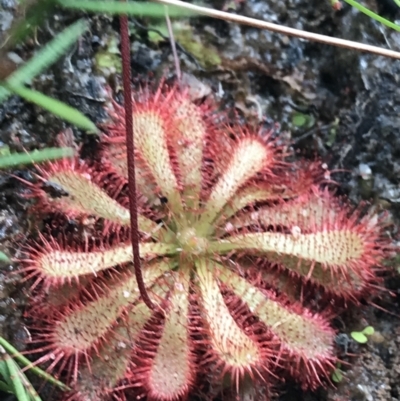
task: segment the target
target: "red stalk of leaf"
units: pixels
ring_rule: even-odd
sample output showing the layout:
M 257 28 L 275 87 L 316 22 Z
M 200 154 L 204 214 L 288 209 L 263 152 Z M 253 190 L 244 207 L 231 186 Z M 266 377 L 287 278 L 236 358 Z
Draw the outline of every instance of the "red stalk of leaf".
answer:
M 155 310 L 154 306 L 146 290 L 141 270 L 139 248 L 139 238 L 138 225 L 137 206 L 136 183 L 135 172 L 133 122 L 132 111 L 133 107 L 132 103 L 130 59 L 130 47 L 128 23 L 128 17 L 123 14 L 120 18 L 121 50 L 124 96 L 124 102 L 126 129 L 127 159 L 128 163 L 128 177 L 129 203 L 131 227 L 131 237 L 133 253 L 134 271 L 141 296 L 144 302 L 150 309 Z

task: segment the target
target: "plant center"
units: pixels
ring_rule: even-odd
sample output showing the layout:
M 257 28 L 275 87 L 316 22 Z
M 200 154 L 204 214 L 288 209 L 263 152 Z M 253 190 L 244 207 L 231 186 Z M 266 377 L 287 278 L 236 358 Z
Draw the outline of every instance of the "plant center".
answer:
M 208 243 L 207 239 L 199 235 L 193 227 L 188 227 L 181 230 L 176 234 L 176 238 L 180 248 L 182 249 L 182 252 L 194 255 L 198 255 L 206 253 L 208 247 Z

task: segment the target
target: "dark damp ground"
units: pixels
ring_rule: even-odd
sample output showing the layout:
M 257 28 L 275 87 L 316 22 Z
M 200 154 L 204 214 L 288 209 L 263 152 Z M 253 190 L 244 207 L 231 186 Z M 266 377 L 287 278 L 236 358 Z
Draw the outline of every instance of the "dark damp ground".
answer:
M 377 207 L 388 210 L 394 223 L 398 223 L 400 214 L 400 61 L 304 41 L 261 30 L 204 18 L 191 20 L 190 25 L 176 26 L 178 40 L 190 53 L 179 51 L 183 69 L 191 83 L 206 93 L 210 92 L 225 105 L 234 106 L 242 117 L 257 122 L 260 114 L 266 124 L 293 141 L 295 150 L 308 157 L 318 156 L 333 170 L 341 171 L 333 176 L 341 185 L 341 189 L 355 204 L 368 199 Z M 337 327 L 350 353 L 357 354 L 337 389 L 322 390 L 315 393 L 303 393 L 293 384 L 282 385 L 281 401 L 377 401 L 400 400 L 400 319 L 399 278 L 394 271 L 397 267 L 394 262 L 393 274 L 388 283 L 393 295 L 385 294 L 375 302 L 387 312 L 372 306 L 351 310 L 337 321 Z M 78 108 L 97 123 L 104 120 L 105 82 L 115 89 L 120 86 L 119 69 L 119 55 L 114 53 L 118 45 L 118 19 L 90 16 L 90 32 L 55 65 L 35 80 L 33 87 Z M 400 34 L 383 27 L 346 5 L 339 11 L 333 11 L 328 0 L 248 0 L 237 9 L 238 13 L 301 29 L 400 50 Z M 7 146 L 14 151 L 54 145 L 54 137 L 67 126 L 52 115 L 14 96 L 0 106 L 0 147 Z M 152 31 L 131 20 L 132 74 L 140 82 L 174 73 L 170 46 Z M 26 202 L 19 196 L 23 185 L 4 171 L 0 176 L 0 249 L 11 255 L 16 254 L 12 242 L 27 235 L 31 219 L 25 212 Z M 0 334 L 22 350 L 29 333 L 22 318 L 27 291 L 8 273 L 16 267 L 3 264 L 0 274 Z M 54 34 L 78 18 L 76 14 L 57 11 L 27 44 L 13 49 L 24 61 Z M 0 31 L 7 31 L 15 13 L 16 1 L 0 0 Z M 368 1 L 369 6 L 393 21 L 400 17 L 392 0 L 376 2 Z M 368 325 L 374 326 L 376 332 L 366 345 L 357 345 L 347 335 Z M 74 129 L 77 141 L 89 143 L 94 140 Z M 29 171 L 20 169 L 11 173 L 29 179 Z M 220 9 L 225 4 L 216 1 L 213 6 Z M 109 64 L 107 68 L 98 68 L 104 62 Z

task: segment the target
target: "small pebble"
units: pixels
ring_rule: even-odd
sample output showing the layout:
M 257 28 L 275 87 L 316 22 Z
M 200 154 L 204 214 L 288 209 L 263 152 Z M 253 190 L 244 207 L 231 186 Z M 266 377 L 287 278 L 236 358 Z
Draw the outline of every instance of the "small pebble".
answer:
M 362 179 L 366 180 L 370 179 L 372 175 L 372 171 L 370 167 L 366 164 L 364 163 L 360 163 L 358 168 L 359 170 L 359 174 L 362 178 Z

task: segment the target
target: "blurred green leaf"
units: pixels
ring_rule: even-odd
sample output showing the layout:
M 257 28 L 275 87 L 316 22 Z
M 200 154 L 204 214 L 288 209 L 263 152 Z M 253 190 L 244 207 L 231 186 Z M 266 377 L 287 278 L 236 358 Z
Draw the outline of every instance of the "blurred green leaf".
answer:
M 375 333 L 375 329 L 371 326 L 368 326 L 362 330 L 362 333 L 366 335 L 367 336 L 373 335 Z
M 0 103 L 7 98 L 10 94 L 10 92 L 5 88 L 0 86 Z
M 293 116 L 292 117 L 291 121 L 294 127 L 304 129 L 308 129 L 315 125 L 315 119 L 313 115 L 311 114 L 306 114 L 299 112 L 295 112 Z
M 59 4 L 63 6 L 63 7 L 77 9 L 80 11 L 86 11 L 100 13 L 119 14 L 123 14 L 136 16 L 160 18 L 164 18 L 166 10 L 165 6 L 156 3 L 136 2 L 103 1 L 92 0 L 58 0 Z M 168 6 L 168 13 L 169 17 L 186 17 L 196 15 L 199 15 L 193 11 L 187 10 L 180 7 Z
M 0 156 L 6 156 L 10 154 L 10 149 L 8 145 L 5 145 L 0 147 Z
M 368 339 L 366 335 L 361 332 L 351 332 L 351 337 L 357 342 L 361 344 L 363 344 L 367 343 Z
M 304 126 L 307 122 L 307 116 L 301 113 L 296 113 L 292 118 L 292 124 L 295 126 L 299 128 Z
M 61 57 L 72 44 L 81 36 L 88 26 L 84 20 L 79 20 L 64 30 L 37 52 L 33 57 L 14 72 L 4 81 L 4 86 L 20 86 L 29 81 L 42 72 Z M 0 102 L 7 98 L 13 92 L 4 87 L 0 87 Z
M 79 20 L 65 29 L 52 40 L 43 47 L 28 61 L 16 71 L 8 77 L 6 81 L 8 85 L 15 86 L 19 86 L 32 79 L 52 64 L 63 55 L 70 46 L 75 43 L 88 27 L 87 23 L 83 20 Z
M 26 164 L 35 163 L 66 157 L 71 157 L 75 154 L 72 148 L 48 148 L 41 150 L 37 150 L 27 153 L 15 153 L 5 156 L 0 156 L 0 169 L 8 168 L 22 164 Z
M 31 102 L 47 110 L 53 114 L 91 133 L 97 133 L 98 129 L 92 121 L 76 109 L 56 99 L 47 96 L 40 92 L 29 89 L 23 86 L 7 86 L 7 89 L 22 97 L 26 100 Z
M 0 251 L 0 261 L 3 262 L 10 262 L 10 259 L 9 258 L 4 252 Z M 0 158 L 0 163 L 1 161 L 1 156 Z
M 333 382 L 338 383 L 340 383 L 343 379 L 343 375 L 342 371 L 338 368 L 336 368 L 332 373 L 331 377 Z

